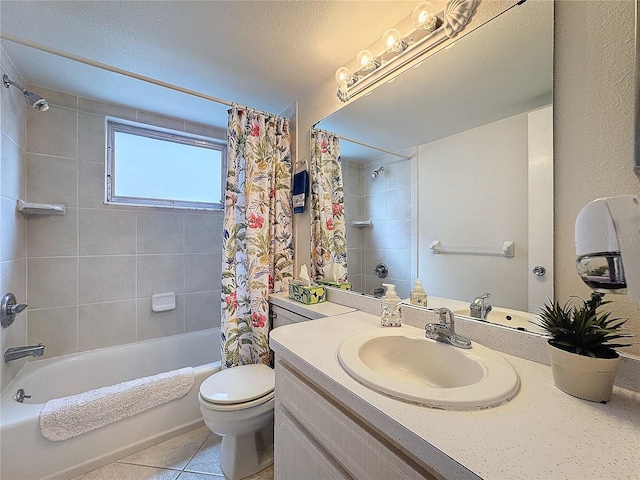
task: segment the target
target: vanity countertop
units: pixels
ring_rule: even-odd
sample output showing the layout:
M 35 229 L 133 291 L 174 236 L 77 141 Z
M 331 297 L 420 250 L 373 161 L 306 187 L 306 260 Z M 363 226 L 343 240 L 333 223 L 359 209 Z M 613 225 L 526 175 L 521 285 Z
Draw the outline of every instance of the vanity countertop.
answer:
M 380 430 L 394 442 L 448 479 L 571 479 L 638 479 L 640 474 L 640 393 L 615 387 L 611 402 L 602 404 L 580 400 L 556 389 L 549 366 L 501 353 L 516 369 L 521 379 L 520 391 L 510 402 L 494 408 L 466 411 L 439 410 L 400 401 L 376 392 L 355 381 L 342 369 L 337 358 L 338 347 L 349 336 L 368 329 L 381 328 L 378 316 L 356 311 L 336 316 L 278 328 L 271 332 L 271 347 L 279 356 L 331 395 Z M 322 344 L 322 349 L 308 347 Z
M 335 303 L 329 302 L 322 302 L 317 304 L 309 305 L 297 302 L 289 298 L 287 293 L 269 294 L 269 302 L 293 312 L 311 319 L 315 319 L 338 315 L 356 311 L 356 308 L 348 307 Z

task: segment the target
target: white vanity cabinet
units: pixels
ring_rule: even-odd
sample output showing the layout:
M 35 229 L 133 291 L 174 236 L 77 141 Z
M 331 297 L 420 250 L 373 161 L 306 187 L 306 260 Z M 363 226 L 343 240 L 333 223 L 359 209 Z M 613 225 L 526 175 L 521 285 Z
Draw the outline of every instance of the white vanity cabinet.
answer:
M 432 479 L 439 478 L 416 463 L 354 414 L 318 388 L 285 362 L 279 360 L 276 364 L 275 461 L 275 478 L 281 480 L 322 479 L 326 478 L 385 479 Z

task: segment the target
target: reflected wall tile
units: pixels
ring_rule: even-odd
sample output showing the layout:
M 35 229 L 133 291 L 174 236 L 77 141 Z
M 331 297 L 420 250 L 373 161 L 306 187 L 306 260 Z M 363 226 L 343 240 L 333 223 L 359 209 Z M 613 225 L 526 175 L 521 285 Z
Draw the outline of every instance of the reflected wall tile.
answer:
M 138 254 L 153 254 L 182 253 L 184 242 L 184 215 L 181 213 L 148 213 L 139 211 L 137 215 L 137 250 Z
M 79 257 L 79 304 L 131 299 L 135 297 L 136 267 L 136 256 L 100 256 L 96 257 Z
M 76 256 L 78 251 L 77 244 L 77 214 L 78 210 L 75 208 L 67 208 L 64 215 L 40 216 L 33 216 L 27 220 L 27 249 L 29 257 Z
M 29 313 L 28 340 L 29 344 L 43 343 L 45 347 L 43 358 L 48 358 L 77 352 L 77 326 L 78 320 L 77 315 L 77 306 L 68 306 L 70 307 L 51 308 L 31 310 Z
M 136 300 L 131 300 L 80 305 L 78 311 L 78 351 L 84 351 L 135 342 L 136 338 Z
M 176 309 L 162 312 L 153 312 L 151 309 L 151 298 L 141 298 L 137 300 L 137 339 L 138 341 L 185 333 L 184 295 L 176 295 Z
M 98 209 L 81 209 L 79 213 L 79 255 L 127 255 L 136 253 L 136 211 L 126 211 Z
M 26 157 L 27 161 L 27 193 L 29 201 L 40 203 L 47 203 L 60 204 L 70 207 L 77 206 L 77 160 L 66 158 L 28 153 Z
M 27 263 L 27 279 L 28 283 L 27 302 L 32 309 L 76 305 L 78 298 L 77 294 L 78 288 L 78 259 L 74 257 L 63 257 L 61 258 L 28 258 Z
M 206 329 L 220 326 L 221 310 L 221 294 L 219 289 L 218 291 L 193 293 L 185 295 L 185 328 L 187 332 Z
M 386 219 L 411 219 L 410 188 L 405 188 L 403 189 L 395 190 L 388 192 L 387 196 L 386 211 Z
M 403 220 L 391 220 L 387 222 L 387 248 L 391 249 L 410 250 L 411 248 L 412 222 L 408 218 Z
M 184 257 L 181 253 L 180 255 L 143 255 L 138 257 L 137 278 L 137 298 L 143 298 L 150 297 L 155 294 L 170 292 L 174 292 L 180 294 L 184 292 Z
M 27 115 L 27 152 L 34 153 L 77 159 L 77 134 L 78 124 L 77 111 L 52 105 L 47 112 L 39 112 L 28 108 Z

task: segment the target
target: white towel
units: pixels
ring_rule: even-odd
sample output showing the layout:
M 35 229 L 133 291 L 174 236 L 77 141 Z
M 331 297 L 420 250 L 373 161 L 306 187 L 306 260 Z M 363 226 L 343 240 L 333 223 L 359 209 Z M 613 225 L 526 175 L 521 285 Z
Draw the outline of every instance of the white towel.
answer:
M 46 403 L 40 414 L 40 427 L 42 435 L 50 441 L 62 441 L 145 411 L 154 407 L 185 396 L 193 387 L 195 375 L 192 367 L 180 369 L 92 390 L 79 394 L 51 400 Z

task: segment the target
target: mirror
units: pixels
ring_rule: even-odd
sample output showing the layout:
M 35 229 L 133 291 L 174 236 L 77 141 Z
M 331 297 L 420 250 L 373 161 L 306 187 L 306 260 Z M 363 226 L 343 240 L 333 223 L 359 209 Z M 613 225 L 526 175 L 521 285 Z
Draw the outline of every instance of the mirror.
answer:
M 347 227 L 348 273 L 355 290 L 370 294 L 383 283 L 395 283 L 402 298 L 408 298 L 415 277 L 421 278 L 428 295 L 463 300 L 467 305 L 477 296 L 489 291 L 493 295 L 490 304 L 529 312 L 544 303 L 547 295 L 553 298 L 552 123 L 553 44 L 553 2 L 528 2 L 514 7 L 365 96 L 356 99 L 317 124 L 318 128 L 411 158 L 405 159 L 341 141 Z M 379 262 L 388 267 L 388 277 L 380 280 L 373 271 Z M 513 242 L 513 256 L 502 255 L 505 242 Z M 372 220 L 373 227 L 354 227 L 351 222 Z M 430 247 L 438 241 L 441 253 Z M 376 176 L 371 175 L 381 167 L 385 168 Z

